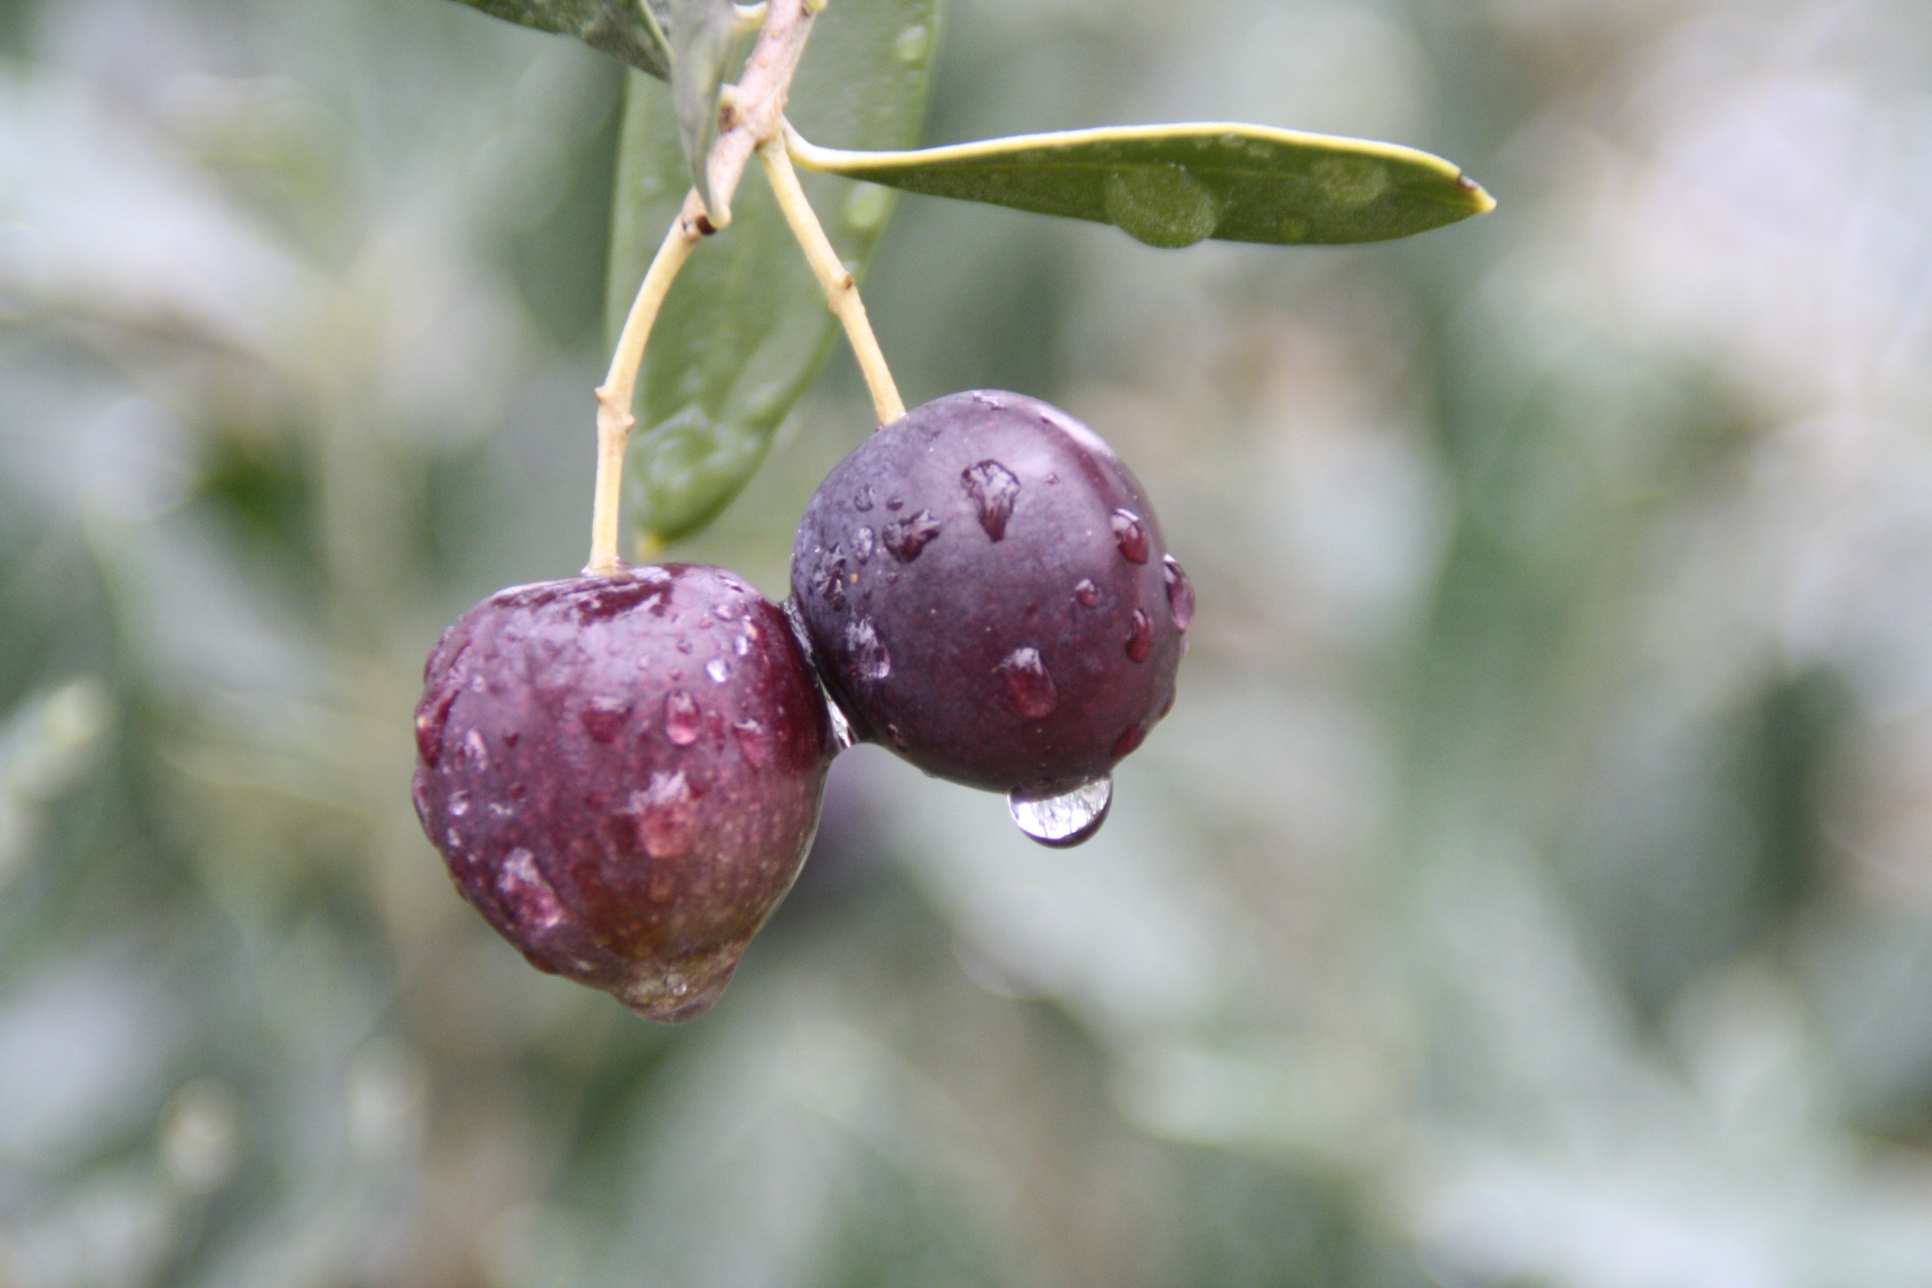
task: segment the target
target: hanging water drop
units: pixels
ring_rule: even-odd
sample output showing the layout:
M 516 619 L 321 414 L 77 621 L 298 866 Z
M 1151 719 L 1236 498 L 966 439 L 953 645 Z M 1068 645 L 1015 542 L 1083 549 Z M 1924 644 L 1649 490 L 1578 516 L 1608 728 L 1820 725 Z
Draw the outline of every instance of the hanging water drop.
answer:
M 1100 597 L 1098 588 L 1092 580 L 1087 578 L 1083 578 L 1074 586 L 1074 593 L 1077 600 L 1083 606 L 1091 608 L 1096 606 Z
M 1105 820 L 1111 803 L 1112 783 L 1110 776 L 1103 776 L 1066 793 L 1049 797 L 1034 797 L 1015 792 L 1008 795 L 1009 811 L 1016 825 L 1031 839 L 1050 848 L 1065 848 L 1080 844 L 1096 833 Z
M 706 673 L 713 682 L 721 685 L 727 683 L 730 677 L 730 669 L 728 664 L 723 658 L 715 658 L 706 663 L 705 668 Z

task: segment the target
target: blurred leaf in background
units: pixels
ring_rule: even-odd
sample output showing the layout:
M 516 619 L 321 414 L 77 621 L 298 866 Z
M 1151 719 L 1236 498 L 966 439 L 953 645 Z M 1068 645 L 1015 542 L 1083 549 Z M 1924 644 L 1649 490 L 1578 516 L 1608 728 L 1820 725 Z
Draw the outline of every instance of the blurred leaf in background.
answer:
M 1052 398 L 1108 435 L 1146 484 L 1200 593 L 1180 703 L 1121 773 L 1111 822 L 1082 850 L 1047 854 L 1012 832 L 1002 801 L 928 781 L 873 748 L 842 756 L 807 873 L 711 1016 L 667 1030 L 529 968 L 455 897 L 408 809 L 409 714 L 436 631 L 498 585 L 569 574 L 582 560 L 622 70 L 590 49 L 451 5 L 69 0 L 8 7 L 0 26 L 0 920 L 0 1280 L 12 1285 L 1228 1285 L 1919 1286 L 1932 1266 L 1932 460 L 1932 15 L 1912 0 L 1701 0 L 1683 7 L 1234 1 L 1174 13 L 1154 0 L 957 0 L 933 86 L 936 142 L 1136 120 L 1234 119 L 1406 142 L 1458 159 L 1503 200 L 1496 215 L 1392 247 L 1147 249 L 1112 229 L 908 195 L 866 282 L 871 313 L 909 401 L 990 385 Z M 866 394 L 840 350 L 737 503 L 671 556 L 725 562 L 779 592 L 796 515 L 821 474 L 871 426 Z

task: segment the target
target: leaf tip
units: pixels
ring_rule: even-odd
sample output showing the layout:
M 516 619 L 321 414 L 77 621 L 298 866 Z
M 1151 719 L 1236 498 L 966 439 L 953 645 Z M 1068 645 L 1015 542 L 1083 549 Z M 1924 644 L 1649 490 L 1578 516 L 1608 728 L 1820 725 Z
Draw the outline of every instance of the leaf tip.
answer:
M 1456 188 L 1463 194 L 1470 208 L 1469 213 L 1473 215 L 1487 214 L 1496 208 L 1498 202 L 1483 187 L 1465 173 L 1459 170 L 1455 182 Z

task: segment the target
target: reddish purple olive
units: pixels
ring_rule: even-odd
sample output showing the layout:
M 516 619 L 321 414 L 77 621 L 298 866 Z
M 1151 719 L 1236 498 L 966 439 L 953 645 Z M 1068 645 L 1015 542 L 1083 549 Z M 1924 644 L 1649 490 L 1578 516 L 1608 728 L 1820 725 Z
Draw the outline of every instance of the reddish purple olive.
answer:
M 738 577 L 710 566 L 673 564 L 507 589 L 476 605 L 445 633 L 428 660 L 416 725 L 419 759 L 412 791 L 419 817 L 464 897 L 537 967 L 607 991 L 647 1019 L 670 1022 L 696 1017 L 718 1000 L 750 939 L 793 883 L 817 824 L 826 774 L 835 749 L 822 697 L 783 613 Z
M 1194 597 L 1139 483 L 1103 439 L 1067 414 L 1024 395 L 980 390 L 941 398 L 880 429 L 835 467 L 807 505 L 792 556 L 793 603 L 821 678 L 861 738 L 882 742 L 931 775 L 1008 794 L 1021 827 L 1046 844 L 1073 844 L 1091 834 L 1105 814 L 1111 768 L 1139 744 L 1170 704 Z

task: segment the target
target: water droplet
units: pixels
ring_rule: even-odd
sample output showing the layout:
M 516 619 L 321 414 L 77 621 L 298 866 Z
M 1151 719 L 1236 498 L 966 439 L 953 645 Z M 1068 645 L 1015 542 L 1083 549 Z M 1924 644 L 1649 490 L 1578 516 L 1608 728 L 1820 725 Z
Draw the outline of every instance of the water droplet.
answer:
M 831 730 L 835 743 L 839 750 L 845 750 L 855 745 L 858 740 L 852 725 L 838 703 L 827 698 L 826 709 Z
M 1150 654 L 1152 643 L 1152 631 L 1150 618 L 1144 610 L 1137 608 L 1132 613 L 1130 634 L 1126 642 L 1126 653 L 1131 660 L 1137 663 L 1145 661 Z
M 469 686 L 471 692 L 478 694 L 483 694 L 487 692 L 488 688 L 485 677 L 479 673 L 472 677 Z
M 895 559 L 903 563 L 912 561 L 934 539 L 940 534 L 941 526 L 929 510 L 923 510 L 890 524 L 883 530 L 883 543 Z M 888 508 L 893 508 L 889 501 Z
M 978 521 L 991 540 L 996 542 L 1002 539 L 1021 486 L 1019 479 L 998 461 L 987 459 L 969 467 L 962 472 L 962 481 L 977 510 Z
M 1011 702 L 1028 719 L 1041 719 L 1051 714 L 1057 703 L 1056 687 L 1037 650 L 1031 647 L 1023 647 L 1013 651 L 999 665 L 998 670 L 1004 678 Z
M 510 818 L 517 812 L 513 806 L 492 801 L 488 806 L 489 813 L 495 818 Z
M 419 755 L 424 763 L 433 765 L 440 758 L 443 735 L 457 692 L 456 688 L 450 687 L 437 693 L 434 699 L 419 710 L 415 720 L 415 727 Z
M 870 511 L 873 507 L 874 503 L 873 491 L 870 485 L 863 485 L 855 496 L 853 502 L 854 508 L 862 512 Z
M 462 817 L 468 813 L 469 803 L 465 793 L 455 792 L 450 795 L 447 806 L 449 814 L 453 817 Z
M 870 619 L 861 618 L 848 623 L 845 633 L 846 648 L 852 659 L 852 668 L 859 677 L 875 681 L 887 679 L 891 671 L 891 660 L 885 644 L 878 638 L 874 624 Z
M 1074 587 L 1074 593 L 1077 600 L 1082 605 L 1090 608 L 1096 606 L 1099 600 L 1099 590 L 1091 579 L 1082 578 Z
M 740 658 L 748 655 L 750 647 L 750 640 L 748 634 L 740 634 L 733 640 L 733 650 Z
M 633 815 L 639 842 L 651 858 L 664 858 L 687 851 L 691 847 L 695 811 L 693 794 L 683 772 L 656 771 L 644 791 L 632 792 L 626 813 Z M 666 896 L 653 893 L 653 897 L 661 900 Z
M 728 622 L 735 621 L 738 614 L 727 604 L 721 603 L 712 607 L 712 615 L 721 621 Z
M 1382 195 L 1391 184 L 1386 165 L 1374 158 L 1331 155 L 1315 163 L 1309 175 L 1329 199 L 1339 204 L 1351 206 L 1364 205 Z
M 466 735 L 463 744 L 463 752 L 478 768 L 488 767 L 489 759 L 483 738 L 479 730 L 471 728 Z
M 1027 836 L 1044 845 L 1061 848 L 1080 844 L 1096 833 L 1106 818 L 1111 802 L 1112 786 L 1111 777 L 1104 776 L 1064 794 L 1050 797 L 1032 797 L 1016 792 L 1008 795 L 1009 810 L 1014 821 Z
M 713 682 L 721 685 L 727 683 L 730 677 L 730 669 L 728 664 L 723 658 L 714 658 L 706 664 L 705 669 L 706 673 Z
M 1164 557 L 1164 573 L 1168 598 L 1173 618 L 1178 629 L 1184 633 L 1188 630 L 1194 611 L 1195 604 L 1193 588 L 1187 575 L 1179 563 L 1171 554 Z
M 916 65 L 923 61 L 931 45 L 929 29 L 924 24 L 916 24 L 903 30 L 894 42 L 894 54 L 903 62 L 910 65 Z
M 867 563 L 877 548 L 877 538 L 874 529 L 869 526 L 860 526 L 854 534 L 854 556 L 862 563 Z
M 690 654 L 692 651 L 692 646 L 690 640 L 686 637 L 680 636 L 676 642 L 677 651 L 683 654 Z
M 1160 164 L 1125 167 L 1108 172 L 1103 181 L 1103 204 L 1108 221 L 1145 244 L 1169 249 L 1189 246 L 1212 235 L 1220 221 L 1221 201 L 1207 186 L 1181 166 Z
M 609 743 L 619 734 L 628 718 L 631 708 L 627 700 L 607 696 L 592 698 L 580 712 L 580 720 L 590 737 L 598 743 Z
M 847 228 L 859 234 L 871 233 L 881 227 L 892 210 L 893 195 L 889 189 L 875 184 L 862 182 L 857 184 L 842 206 L 841 217 Z
M 1123 508 L 1114 511 L 1110 517 L 1110 524 L 1115 535 L 1118 546 L 1123 556 L 1136 564 L 1146 564 L 1151 552 L 1145 528 L 1139 516 Z
M 888 511 L 897 512 L 903 508 L 904 503 L 903 499 L 897 496 L 892 496 L 885 503 L 885 507 Z
M 770 758 L 770 734 L 757 719 L 746 717 L 733 722 L 732 729 L 746 761 L 755 767 L 761 767 L 767 764 Z
M 564 920 L 565 911 L 554 891 L 539 869 L 531 850 L 519 847 L 511 851 L 504 861 L 497 878 L 497 891 L 512 921 L 522 928 L 539 931 L 551 929 Z
M 813 589 L 834 611 L 842 611 L 848 606 L 845 590 L 848 567 L 846 563 L 842 546 L 834 545 L 825 555 L 813 574 Z
M 689 694 L 681 690 L 674 690 L 666 696 L 664 717 L 666 735 L 673 744 L 679 746 L 689 746 L 697 740 L 701 726 L 701 717 L 697 704 Z

